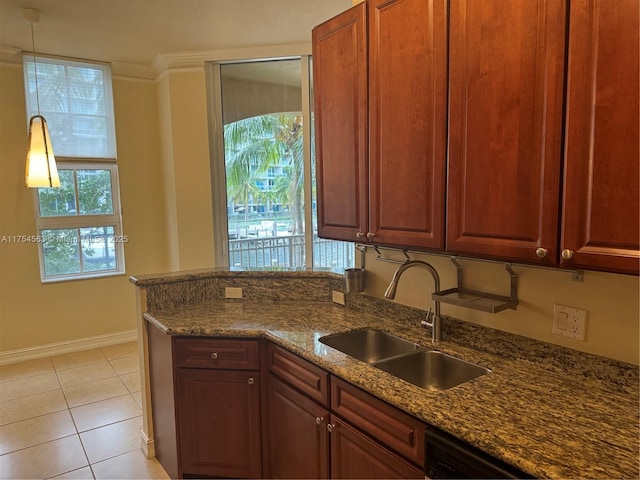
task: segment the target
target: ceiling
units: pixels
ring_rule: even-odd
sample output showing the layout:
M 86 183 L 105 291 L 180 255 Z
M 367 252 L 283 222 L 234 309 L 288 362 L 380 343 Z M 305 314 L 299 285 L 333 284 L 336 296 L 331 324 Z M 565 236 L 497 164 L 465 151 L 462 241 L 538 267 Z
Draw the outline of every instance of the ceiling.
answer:
M 40 22 L 34 27 L 35 51 L 39 53 L 150 67 L 158 55 L 206 52 L 227 49 L 311 42 L 311 27 L 352 6 L 352 0 L 0 0 L 0 52 L 5 57 L 18 51 L 32 51 L 31 27 L 23 19 L 22 8 L 32 8 L 40 11 Z

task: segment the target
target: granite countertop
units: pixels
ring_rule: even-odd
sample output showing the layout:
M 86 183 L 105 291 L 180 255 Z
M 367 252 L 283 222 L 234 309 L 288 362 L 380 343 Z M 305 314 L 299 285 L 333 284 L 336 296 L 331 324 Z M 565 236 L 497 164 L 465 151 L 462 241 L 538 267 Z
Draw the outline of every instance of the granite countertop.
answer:
M 537 477 L 546 478 L 640 478 L 638 387 L 623 388 L 606 382 L 550 370 L 528 361 L 447 341 L 440 342 L 435 348 L 444 352 L 491 369 L 492 373 L 444 391 L 429 391 L 415 386 L 322 344 L 318 339 L 324 335 L 365 327 L 378 328 L 428 347 L 428 332 L 403 320 L 359 312 L 327 302 L 264 302 L 219 300 L 147 312 L 144 317 L 167 335 L 250 337 L 265 337 L 385 401 Z

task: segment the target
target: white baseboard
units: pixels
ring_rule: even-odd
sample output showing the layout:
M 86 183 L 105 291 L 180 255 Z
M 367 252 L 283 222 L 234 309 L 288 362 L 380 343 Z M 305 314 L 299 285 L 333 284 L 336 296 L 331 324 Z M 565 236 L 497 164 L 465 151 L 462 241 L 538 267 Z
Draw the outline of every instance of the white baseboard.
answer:
M 83 338 L 69 341 L 32 347 L 4 352 L 0 352 L 0 365 L 5 365 L 33 359 L 49 357 L 78 351 L 87 350 L 138 340 L 138 333 L 135 329 L 116 333 Z
M 156 456 L 155 451 L 155 446 L 154 439 L 149 439 L 144 431 L 141 431 L 141 449 L 146 458 L 153 458 Z

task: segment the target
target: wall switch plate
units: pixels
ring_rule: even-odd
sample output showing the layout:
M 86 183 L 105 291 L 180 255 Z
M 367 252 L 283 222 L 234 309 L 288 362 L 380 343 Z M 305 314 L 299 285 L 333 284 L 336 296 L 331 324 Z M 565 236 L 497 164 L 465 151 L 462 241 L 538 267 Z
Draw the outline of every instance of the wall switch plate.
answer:
M 225 298 L 241 299 L 242 297 L 242 288 L 238 287 L 225 287 Z
M 345 305 L 345 294 L 341 292 L 336 291 L 332 291 L 332 300 L 333 302 L 341 305 Z
M 552 333 L 574 339 L 584 341 L 586 336 L 586 323 L 587 311 L 571 307 L 556 304 L 554 307 L 553 322 Z

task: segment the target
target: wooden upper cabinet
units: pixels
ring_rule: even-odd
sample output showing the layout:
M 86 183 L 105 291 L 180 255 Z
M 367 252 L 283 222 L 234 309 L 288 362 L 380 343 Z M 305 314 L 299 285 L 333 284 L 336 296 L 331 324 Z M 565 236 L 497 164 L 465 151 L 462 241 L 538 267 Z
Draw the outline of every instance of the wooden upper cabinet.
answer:
M 442 249 L 444 245 L 444 201 L 446 145 L 447 0 L 372 0 L 360 4 L 313 29 L 313 54 L 318 210 L 318 230 L 321 237 L 417 248 Z
M 571 0 L 569 36 L 563 227 L 561 242 L 562 256 L 571 259 L 563 260 L 563 265 L 638 274 L 639 268 L 640 213 L 639 208 L 639 102 L 639 23 L 640 13 L 638 0 Z
M 369 158 L 370 180 L 369 230 L 374 236 L 373 243 L 434 249 L 443 249 L 444 242 L 446 135 L 447 49 L 447 0 L 370 0 L 368 5 L 369 49 Z
M 364 234 L 367 230 L 368 203 L 367 198 L 367 67 L 366 44 L 366 13 L 364 4 L 359 4 L 313 29 L 312 33 L 313 49 L 313 76 L 317 189 L 318 213 L 318 234 L 322 237 L 351 241 L 356 241 L 358 233 Z
M 565 0 L 452 0 L 450 5 L 449 84 L 450 111 L 449 128 L 447 250 L 477 256 L 508 259 L 554 266 L 557 261 L 560 174 L 561 169 L 566 6 Z

